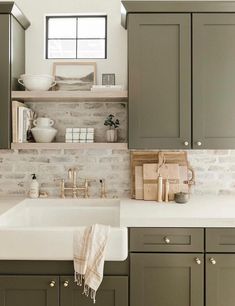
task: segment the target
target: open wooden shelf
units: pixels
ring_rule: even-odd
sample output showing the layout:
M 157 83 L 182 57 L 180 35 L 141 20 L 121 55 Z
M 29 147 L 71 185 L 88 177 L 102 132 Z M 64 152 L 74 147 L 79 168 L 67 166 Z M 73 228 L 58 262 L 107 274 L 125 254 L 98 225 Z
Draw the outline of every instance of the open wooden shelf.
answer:
M 29 102 L 87 102 L 127 102 L 127 91 L 111 91 L 107 92 L 79 91 L 12 91 L 12 100 L 15 100 Z
M 127 143 L 12 143 L 11 145 L 11 149 L 16 149 L 14 150 L 23 149 L 72 149 L 112 149 L 125 150 L 129 147 L 127 147 Z

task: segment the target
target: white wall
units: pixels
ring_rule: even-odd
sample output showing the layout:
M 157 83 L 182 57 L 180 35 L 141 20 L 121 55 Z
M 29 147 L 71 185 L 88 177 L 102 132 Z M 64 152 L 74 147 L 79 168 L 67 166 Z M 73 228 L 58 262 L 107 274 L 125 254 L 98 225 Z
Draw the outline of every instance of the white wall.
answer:
M 39 0 L 16 0 L 16 2 L 21 9 L 31 22 L 31 26 L 26 33 L 26 72 L 34 74 L 43 73 L 51 73 L 53 60 L 44 60 L 44 18 L 46 14 L 69 13 L 75 14 L 84 13 L 106 13 L 108 17 L 108 48 L 107 59 L 97 60 L 98 83 L 101 84 L 101 77 L 102 73 L 116 73 L 116 84 L 121 84 L 126 86 L 127 80 L 127 38 L 126 31 L 120 26 L 120 0 Z

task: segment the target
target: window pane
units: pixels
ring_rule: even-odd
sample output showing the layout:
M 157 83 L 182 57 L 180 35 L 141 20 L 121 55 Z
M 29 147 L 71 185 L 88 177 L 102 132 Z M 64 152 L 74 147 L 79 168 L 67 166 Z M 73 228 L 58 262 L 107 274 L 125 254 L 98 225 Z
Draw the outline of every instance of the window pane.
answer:
M 49 40 L 48 43 L 48 58 L 76 58 L 76 40 Z
M 80 17 L 79 19 L 78 17 L 78 38 L 105 38 L 105 19 L 104 17 L 96 18 L 95 17 L 91 18 L 88 17 L 84 18 Z
M 51 38 L 76 38 L 76 18 L 70 18 L 66 17 L 68 18 L 49 18 L 48 25 L 48 37 Z
M 78 40 L 78 58 L 105 58 L 105 40 L 101 39 L 99 40 Z

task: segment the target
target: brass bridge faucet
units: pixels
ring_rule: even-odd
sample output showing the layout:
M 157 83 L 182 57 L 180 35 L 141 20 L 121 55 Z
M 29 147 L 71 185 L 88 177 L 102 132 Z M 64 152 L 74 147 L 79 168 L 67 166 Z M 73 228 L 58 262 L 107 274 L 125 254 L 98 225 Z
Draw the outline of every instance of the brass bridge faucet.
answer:
M 61 198 L 65 198 L 65 192 L 68 191 L 72 191 L 73 198 L 77 198 L 78 196 L 78 191 L 83 191 L 84 193 L 84 198 L 89 198 L 89 182 L 94 180 L 90 180 L 86 179 L 85 178 L 84 185 L 80 186 L 77 185 L 77 169 L 75 168 L 70 168 L 68 171 L 68 176 L 69 180 L 72 180 L 72 187 L 65 187 L 65 180 L 63 179 L 59 179 L 60 183 L 60 196 Z M 57 178 L 56 180 L 58 180 Z

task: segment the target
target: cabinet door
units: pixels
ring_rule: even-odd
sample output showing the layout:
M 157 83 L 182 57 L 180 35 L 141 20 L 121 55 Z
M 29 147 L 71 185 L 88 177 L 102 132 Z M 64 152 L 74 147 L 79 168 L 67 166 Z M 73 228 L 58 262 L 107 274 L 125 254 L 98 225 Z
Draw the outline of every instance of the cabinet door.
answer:
M 11 97 L 10 76 L 11 75 L 10 68 L 10 34 L 11 36 L 10 29 L 10 15 L 6 14 L 0 14 L 0 35 L 1 39 L 0 48 L 0 65 L 1 69 L 0 72 L 0 149 L 5 149 L 10 148 L 11 132 L 11 112 L 10 101 Z
M 128 17 L 128 39 L 129 73 L 129 149 L 173 149 L 190 148 L 191 142 L 191 68 L 190 14 L 130 14 Z
M 43 276 L 0 276 L 0 306 L 59 306 L 59 277 Z
M 128 306 L 128 277 L 124 276 L 105 276 L 99 289 L 96 296 L 96 306 Z M 61 288 L 60 295 L 61 293 L 60 299 L 61 303 L 60 306 L 84 306 L 93 305 L 93 302 L 90 297 L 83 296 L 83 287 L 79 287 L 74 282 L 74 277 L 68 276 L 69 277 L 63 276 L 61 279 Z
M 235 300 L 235 292 L 234 288 L 235 280 L 235 254 L 207 254 L 206 257 L 206 306 L 234 306 Z
M 130 306 L 199 306 L 203 306 L 203 278 L 204 273 L 203 264 L 203 255 L 199 254 L 131 254 L 131 269 L 130 273 L 131 277 L 130 290 Z
M 218 149 L 235 149 L 235 144 L 235 84 L 235 14 L 193 14 L 193 148 Z

